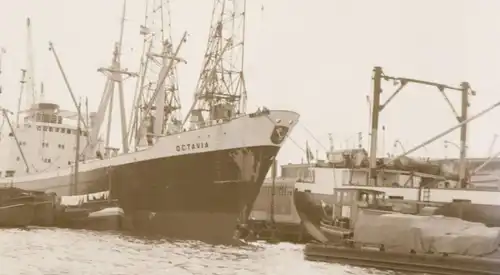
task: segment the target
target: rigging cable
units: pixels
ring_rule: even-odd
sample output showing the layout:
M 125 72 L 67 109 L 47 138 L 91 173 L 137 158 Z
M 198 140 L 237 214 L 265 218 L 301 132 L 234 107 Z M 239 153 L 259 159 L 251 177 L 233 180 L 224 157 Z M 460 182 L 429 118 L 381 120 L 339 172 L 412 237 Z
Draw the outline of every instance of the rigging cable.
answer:
M 326 148 L 312 133 L 302 122 L 302 126 L 306 131 L 313 139 L 318 145 L 319 145 L 327 152 L 330 150 Z

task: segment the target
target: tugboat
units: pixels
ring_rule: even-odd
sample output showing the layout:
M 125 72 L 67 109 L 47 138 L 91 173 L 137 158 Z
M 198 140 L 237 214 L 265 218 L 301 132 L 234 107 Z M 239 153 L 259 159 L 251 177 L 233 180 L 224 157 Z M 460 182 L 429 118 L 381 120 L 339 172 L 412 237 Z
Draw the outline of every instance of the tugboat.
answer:
M 323 243 L 332 243 L 347 239 L 352 237 L 354 224 L 357 214 L 361 209 L 375 213 L 379 214 L 393 212 L 393 206 L 385 201 L 385 193 L 375 190 L 351 188 L 336 188 L 334 191 L 334 201 L 331 215 L 327 214 L 326 204 L 319 208 L 313 199 L 305 192 L 294 192 L 294 201 L 300 217 L 308 233 L 317 241 Z

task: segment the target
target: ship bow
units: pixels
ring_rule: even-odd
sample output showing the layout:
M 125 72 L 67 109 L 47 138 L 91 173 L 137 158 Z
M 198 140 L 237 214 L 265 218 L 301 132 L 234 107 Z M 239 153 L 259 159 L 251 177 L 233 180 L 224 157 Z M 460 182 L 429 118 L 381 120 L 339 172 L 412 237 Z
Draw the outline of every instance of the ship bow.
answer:
M 133 228 L 180 238 L 208 240 L 218 243 L 224 242 L 233 236 L 238 224 L 244 222 L 250 213 L 253 204 L 276 155 L 298 120 L 299 114 L 289 111 L 264 111 L 247 115 L 233 120 L 194 131 L 182 133 L 173 137 L 166 137 L 157 146 L 154 153 L 167 152 L 169 148 L 174 148 L 174 153 L 169 156 L 157 158 L 147 161 L 132 163 L 128 166 L 117 167 L 113 169 L 113 195 L 119 199 L 125 211 L 136 216 Z

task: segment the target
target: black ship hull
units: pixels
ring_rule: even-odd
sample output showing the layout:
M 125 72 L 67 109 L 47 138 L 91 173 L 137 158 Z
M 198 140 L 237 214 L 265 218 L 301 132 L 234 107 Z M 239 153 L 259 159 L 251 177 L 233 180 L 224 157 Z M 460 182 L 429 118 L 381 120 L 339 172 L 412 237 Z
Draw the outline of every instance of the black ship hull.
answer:
M 118 200 L 126 213 L 133 213 L 133 228 L 150 234 L 163 234 L 174 238 L 200 239 L 204 241 L 218 243 L 225 242 L 232 238 L 238 224 L 248 217 L 261 186 L 274 158 L 278 151 L 278 147 L 264 147 L 246 148 L 172 157 L 154 161 L 135 163 L 114 168 L 110 173 L 111 183 L 111 197 Z M 239 155 L 239 159 L 235 160 L 234 155 Z
M 244 148 L 176 156 L 132 163 L 80 173 L 77 189 L 82 194 L 110 190 L 111 199 L 116 199 L 130 220 L 131 228 L 138 233 L 163 235 L 173 238 L 201 240 L 212 243 L 232 243 L 236 228 L 249 214 L 274 157 L 278 154 L 279 146 L 263 146 L 262 147 Z

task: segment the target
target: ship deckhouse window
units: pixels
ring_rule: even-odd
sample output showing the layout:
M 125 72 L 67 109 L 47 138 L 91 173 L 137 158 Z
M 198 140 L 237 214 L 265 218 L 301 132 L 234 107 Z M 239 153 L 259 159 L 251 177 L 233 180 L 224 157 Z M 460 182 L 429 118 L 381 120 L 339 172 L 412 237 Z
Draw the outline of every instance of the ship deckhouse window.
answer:
M 20 157 L 18 157 L 20 156 L 16 157 L 16 161 L 20 161 Z
M 43 147 L 47 148 L 49 145 L 47 142 L 43 142 L 42 144 L 42 148 Z
M 51 163 L 51 159 L 43 159 L 43 162 L 47 163 Z
M 41 126 L 37 126 L 37 130 L 40 131 L 41 131 Z
M 53 128 L 51 127 L 49 127 L 49 131 L 52 132 L 53 132 Z
M 15 171 L 11 170 L 9 170 L 5 172 L 5 177 L 13 177 L 15 173 Z
M 66 133 L 69 134 L 71 134 L 71 130 L 70 129 L 66 129 Z
M 58 148 L 63 149 L 65 148 L 65 145 L 63 144 L 58 144 Z
M 48 127 L 47 126 L 43 126 L 43 131 L 47 131 L 48 129 Z
M 59 128 L 55 128 L 55 132 L 59 132 Z

